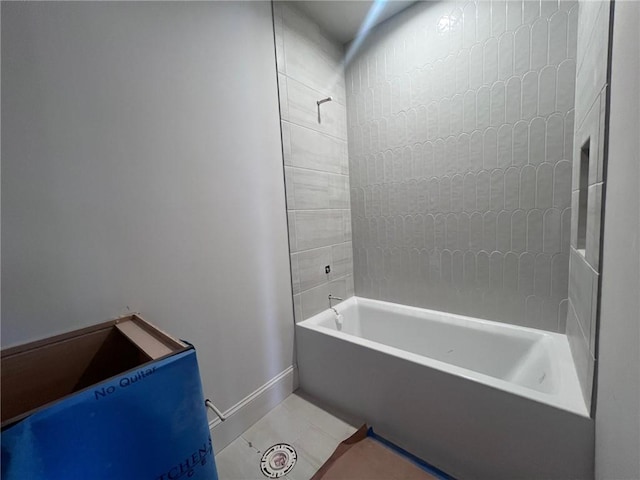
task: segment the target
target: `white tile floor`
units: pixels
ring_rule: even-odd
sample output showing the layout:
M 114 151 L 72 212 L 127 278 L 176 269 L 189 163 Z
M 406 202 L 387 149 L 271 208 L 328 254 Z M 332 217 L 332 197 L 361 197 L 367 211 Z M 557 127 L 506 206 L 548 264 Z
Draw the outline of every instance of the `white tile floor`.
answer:
M 283 479 L 288 480 L 309 480 L 334 451 L 338 444 L 356 431 L 355 427 L 346 423 L 310 402 L 299 395 L 294 393 L 245 432 L 216 456 L 219 480 L 263 480 L 267 478 L 260 471 L 259 464 L 263 452 L 276 443 L 289 443 L 296 449 L 298 457 L 297 462 L 292 471 Z

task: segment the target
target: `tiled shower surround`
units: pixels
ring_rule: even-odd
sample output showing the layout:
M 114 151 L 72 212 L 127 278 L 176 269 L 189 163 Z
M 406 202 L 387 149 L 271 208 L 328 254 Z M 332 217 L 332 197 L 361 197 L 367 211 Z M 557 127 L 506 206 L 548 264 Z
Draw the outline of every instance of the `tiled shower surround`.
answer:
M 611 5 L 609 0 L 597 1 L 580 1 L 578 26 L 574 153 L 573 159 L 571 252 L 569 270 L 569 299 L 566 332 L 587 405 L 591 405 L 594 374 L 597 362 L 597 342 L 600 278 L 600 237 L 602 218 L 603 189 L 605 183 L 606 93 L 607 89 L 608 45 Z M 584 230 L 579 234 L 579 221 L 584 221 Z M 586 202 L 580 205 L 581 194 Z
M 357 295 L 564 333 L 566 318 L 570 228 L 577 20 L 577 2 L 511 1 L 420 2 L 373 29 L 346 71 L 346 76 L 355 291 Z
M 328 293 L 344 298 L 353 295 L 353 273 L 347 144 L 346 111 L 344 74 L 342 64 L 344 52 L 343 46 L 325 36 L 317 25 L 289 3 L 274 2 L 274 17 L 283 143 L 295 319 L 299 321 L 328 308 Z M 321 106 L 322 122 L 318 122 L 316 101 L 332 96 L 334 100 Z M 327 265 L 332 269 L 329 274 L 324 273 Z

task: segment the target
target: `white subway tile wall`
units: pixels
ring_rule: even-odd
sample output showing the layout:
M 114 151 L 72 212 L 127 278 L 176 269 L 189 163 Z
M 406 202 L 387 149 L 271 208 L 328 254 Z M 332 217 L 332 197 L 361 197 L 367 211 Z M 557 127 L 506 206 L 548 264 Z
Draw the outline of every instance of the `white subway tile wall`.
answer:
M 295 320 L 300 321 L 328 308 L 328 293 L 345 299 L 354 293 L 349 184 L 349 167 L 347 157 L 347 128 L 343 61 L 344 47 L 325 36 L 317 25 L 290 4 L 274 2 L 274 15 L 284 157 Z M 321 106 L 322 122 L 318 122 L 316 101 L 331 96 L 334 100 Z M 324 273 L 327 265 L 331 268 L 330 274 Z
M 371 30 L 355 58 L 346 68 L 346 92 L 355 290 L 357 295 L 554 331 L 565 331 L 567 306 L 575 86 L 576 81 L 578 5 L 576 1 L 475 1 L 420 2 Z

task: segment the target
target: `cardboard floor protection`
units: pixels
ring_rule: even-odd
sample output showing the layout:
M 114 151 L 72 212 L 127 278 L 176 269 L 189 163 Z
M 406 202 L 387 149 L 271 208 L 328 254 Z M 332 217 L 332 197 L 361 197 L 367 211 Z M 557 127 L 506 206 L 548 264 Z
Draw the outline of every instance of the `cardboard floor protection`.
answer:
M 363 479 L 372 480 L 438 480 L 438 478 L 425 471 L 409 460 L 377 441 L 367 436 L 367 426 L 365 425 L 338 446 L 332 455 L 310 480 L 359 480 Z

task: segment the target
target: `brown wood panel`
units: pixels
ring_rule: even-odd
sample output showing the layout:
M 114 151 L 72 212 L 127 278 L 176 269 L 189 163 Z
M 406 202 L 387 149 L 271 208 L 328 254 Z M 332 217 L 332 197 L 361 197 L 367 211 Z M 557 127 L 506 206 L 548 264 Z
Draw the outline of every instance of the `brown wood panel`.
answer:
M 153 359 L 162 358 L 187 349 L 186 345 L 163 332 L 136 315 L 130 315 L 118 319 L 1 351 L 0 373 L 2 393 L 0 400 L 2 427 L 40 407 L 149 362 Z
M 180 350 L 186 347 L 186 344 L 176 339 L 164 331 L 148 322 L 136 314 L 131 316 L 131 321 L 151 335 L 156 339 L 161 342 L 173 351 Z
M 73 392 L 80 390 L 137 367 L 143 365 L 152 359 L 142 351 L 118 330 L 113 328 L 107 337 L 93 357 L 80 378 L 73 388 Z
M 114 324 L 120 321 L 125 321 L 133 317 L 129 314 L 128 316 L 75 330 L 43 339 L 16 346 L 3 349 L 0 353 L 1 358 L 12 356 L 42 347 L 47 346 L 53 343 L 57 343 L 101 330 L 108 330 L 113 327 Z
M 139 317 L 135 316 L 130 320 L 117 323 L 116 328 L 142 351 L 152 359 L 158 359 L 174 352 L 174 351 L 183 349 L 185 345 L 164 333 Z
M 1 375 L 2 383 L 1 416 L 3 422 L 8 419 L 71 393 L 104 342 L 111 332 L 110 328 L 99 330 L 76 337 L 24 351 L 15 355 L 3 357 Z

